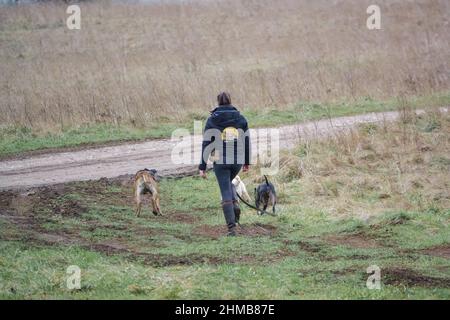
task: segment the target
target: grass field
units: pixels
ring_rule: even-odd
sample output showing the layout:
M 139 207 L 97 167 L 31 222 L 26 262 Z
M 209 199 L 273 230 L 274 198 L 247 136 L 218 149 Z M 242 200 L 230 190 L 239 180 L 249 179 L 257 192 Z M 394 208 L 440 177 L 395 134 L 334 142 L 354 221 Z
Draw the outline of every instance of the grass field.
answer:
M 260 216 L 245 208 L 242 218 L 243 226 L 236 238 L 223 237 L 225 231 L 216 183 L 212 177 L 206 181 L 195 177 L 162 180 L 161 186 L 163 217 L 154 217 L 148 207 L 140 218 L 133 216 L 133 201 L 129 180 L 99 180 L 39 188 L 27 193 L 0 191 L 0 297 L 6 299 L 32 298 L 169 299 L 189 298 L 198 299 L 389 299 L 450 299 L 450 182 L 448 173 L 450 168 L 450 119 L 448 114 L 432 110 L 418 117 L 405 111 L 400 121 L 392 124 L 365 125 L 351 132 L 320 141 L 302 141 L 296 150 L 282 154 L 280 173 L 272 178 L 279 192 L 279 213 L 278 217 Z M 81 267 L 81 289 L 72 291 L 66 288 L 66 269 L 70 264 Z M 373 265 L 381 267 L 381 290 L 369 290 L 366 286 L 367 268 Z M 249 174 L 241 176 L 250 190 L 261 180 L 256 167 Z
M 0 157 L 20 155 L 30 151 L 59 149 L 97 145 L 108 143 L 118 143 L 126 141 L 138 141 L 157 138 L 169 138 L 174 130 L 181 127 L 193 130 L 194 120 L 205 121 L 210 112 L 206 111 L 202 113 L 190 113 L 187 118 L 180 121 L 150 122 L 146 125 L 139 127 L 127 125 L 118 126 L 105 123 L 87 125 L 76 128 L 69 128 L 60 132 L 38 133 L 27 127 L 7 126 L 0 128 Z M 281 110 L 277 108 L 262 108 L 258 110 L 248 110 L 243 112 L 252 127 L 270 127 L 320 119 L 358 114 L 396 110 L 406 105 L 411 108 L 430 108 L 450 105 L 450 92 L 444 92 L 426 96 L 407 97 L 407 101 L 401 98 L 379 101 L 375 101 L 369 98 L 362 99 L 358 101 L 335 103 L 313 103 L 301 102 Z
M 224 90 L 230 91 L 234 102 L 248 118 L 252 127 L 270 126 L 349 114 L 397 109 L 400 101 L 419 108 L 448 105 L 450 98 L 448 23 L 449 4 L 446 0 L 405 2 L 400 0 L 380 0 L 382 30 L 368 30 L 366 26 L 368 0 L 311 1 L 281 0 L 276 2 L 267 0 L 254 1 L 226 0 L 217 1 L 155 2 L 150 5 L 99 0 L 81 2 L 81 30 L 70 30 L 66 27 L 67 5 L 57 0 L 27 5 L 0 6 L 0 157 L 9 157 L 36 150 L 62 148 L 164 137 L 169 137 L 174 128 L 192 126 L 193 120 L 204 120 L 214 103 L 217 92 Z
M 382 17 L 381 30 L 367 30 L 367 7 L 373 4 L 371 0 L 315 0 L 243 1 L 239 0 L 164 2 L 152 4 L 123 4 L 106 0 L 81 2 L 81 30 L 70 30 L 66 27 L 67 5 L 61 1 L 49 1 L 35 5 L 0 6 L 0 126 L 24 127 L 35 134 L 70 132 L 86 125 L 104 124 L 116 127 L 143 127 L 149 130 L 154 127 L 149 123 L 177 123 L 189 120 L 196 114 L 202 115 L 211 108 L 219 91 L 228 90 L 239 107 L 250 113 L 264 109 L 286 110 L 301 101 L 326 105 L 345 101 L 351 103 L 368 98 L 375 101 L 383 101 L 402 96 L 425 96 L 449 90 L 450 49 L 448 39 L 448 16 L 450 8 L 447 0 L 417 0 L 413 2 L 398 0 L 378 0 Z M 131 138 L 140 133 L 136 130 L 126 135 Z

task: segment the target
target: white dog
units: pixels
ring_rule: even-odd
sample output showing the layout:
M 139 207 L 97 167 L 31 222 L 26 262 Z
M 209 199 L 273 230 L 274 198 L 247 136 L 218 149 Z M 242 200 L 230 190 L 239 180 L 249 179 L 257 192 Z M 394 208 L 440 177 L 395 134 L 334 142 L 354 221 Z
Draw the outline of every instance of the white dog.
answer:
M 241 177 L 237 176 L 232 180 L 232 183 L 235 187 L 237 194 L 242 198 L 248 202 L 252 201 L 247 191 L 246 187 L 244 183 L 240 178 Z M 238 199 L 237 199 L 238 201 L 240 200 Z

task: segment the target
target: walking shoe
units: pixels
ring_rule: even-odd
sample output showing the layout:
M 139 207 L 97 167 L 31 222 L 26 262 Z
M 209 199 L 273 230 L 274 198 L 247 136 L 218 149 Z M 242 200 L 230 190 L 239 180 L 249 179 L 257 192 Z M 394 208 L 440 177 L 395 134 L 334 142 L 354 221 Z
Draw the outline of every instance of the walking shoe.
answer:
M 229 237 L 233 236 L 232 237 L 236 236 L 235 228 L 230 228 L 228 231 L 227 236 Z
M 234 209 L 232 201 L 226 201 L 222 203 L 222 205 L 224 216 L 227 224 L 228 232 L 228 236 L 234 236 L 235 234 L 236 219 L 235 216 Z
M 235 220 L 238 225 L 240 220 L 241 210 L 239 204 L 236 200 L 235 202 L 234 200 L 233 205 L 235 217 Z

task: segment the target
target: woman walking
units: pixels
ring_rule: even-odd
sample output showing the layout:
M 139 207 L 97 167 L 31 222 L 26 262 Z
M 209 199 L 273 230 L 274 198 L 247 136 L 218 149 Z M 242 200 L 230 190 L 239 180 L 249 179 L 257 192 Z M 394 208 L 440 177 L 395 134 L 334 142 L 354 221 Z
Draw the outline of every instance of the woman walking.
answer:
M 222 198 L 222 207 L 225 219 L 228 229 L 228 236 L 236 236 L 235 229 L 240 217 L 240 209 L 237 201 L 235 188 L 232 181 L 242 168 L 244 173 L 249 170 L 250 156 L 250 138 L 247 120 L 240 113 L 231 103 L 230 94 L 223 92 L 217 96 L 218 106 L 212 112 L 206 123 L 203 137 L 201 162 L 199 166 L 199 173 L 202 178 L 206 178 L 206 168 L 208 159 L 211 155 L 214 164 L 213 167 L 219 186 Z

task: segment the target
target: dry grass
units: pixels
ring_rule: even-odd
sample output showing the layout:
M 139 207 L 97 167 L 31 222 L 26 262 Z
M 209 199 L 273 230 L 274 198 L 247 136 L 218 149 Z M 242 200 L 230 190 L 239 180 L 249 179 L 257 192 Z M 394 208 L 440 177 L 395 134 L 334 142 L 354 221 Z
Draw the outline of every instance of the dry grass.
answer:
M 435 110 L 419 116 L 410 115 L 406 120 L 381 125 L 367 124 L 347 133 L 342 133 L 330 138 L 302 143 L 295 152 L 285 153 L 281 158 L 280 174 L 271 179 L 276 182 L 283 201 L 296 203 L 305 208 L 314 208 L 328 212 L 336 217 L 345 217 L 349 216 L 366 217 L 393 210 L 430 212 L 450 209 L 450 115 L 446 112 L 440 112 Z M 299 195 L 296 200 L 283 196 L 287 193 Z
M 10 124 L 30 127 L 34 129 L 57 130 L 82 124 L 103 122 L 117 124 L 143 125 L 152 121 L 182 121 L 187 115 L 204 114 L 213 103 L 216 93 L 223 88 L 231 91 L 238 105 L 244 108 L 282 107 L 301 101 L 330 101 L 370 96 L 376 99 L 414 94 L 427 94 L 449 88 L 450 46 L 448 41 L 450 4 L 445 0 L 421 0 L 412 2 L 385 0 L 376 2 L 382 7 L 382 31 L 369 31 L 366 27 L 366 8 L 372 1 L 348 0 L 324 1 L 269 0 L 247 1 L 225 0 L 178 4 L 124 5 L 101 1 L 82 3 L 82 31 L 70 31 L 65 26 L 65 6 L 53 3 L 0 8 L 0 124 Z

